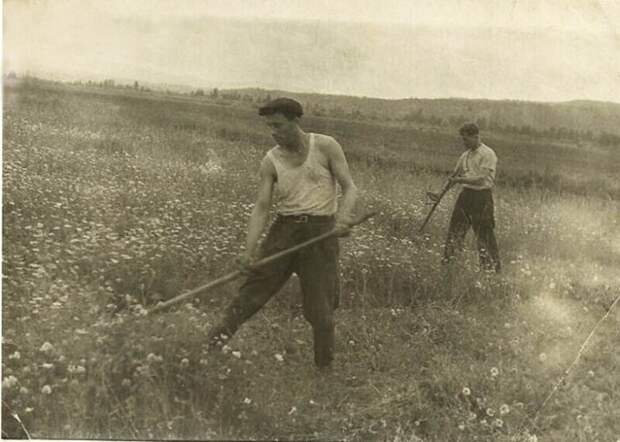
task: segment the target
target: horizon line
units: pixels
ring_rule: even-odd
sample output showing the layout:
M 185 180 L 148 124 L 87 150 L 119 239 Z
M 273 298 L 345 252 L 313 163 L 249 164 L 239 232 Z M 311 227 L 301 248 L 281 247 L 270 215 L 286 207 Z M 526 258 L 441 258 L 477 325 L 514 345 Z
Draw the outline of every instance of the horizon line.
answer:
M 451 100 L 474 101 L 519 102 L 541 104 L 564 104 L 578 102 L 587 102 L 605 104 L 620 105 L 620 101 L 594 99 L 590 98 L 573 98 L 562 100 L 535 100 L 519 98 L 495 98 L 452 96 L 430 97 L 409 96 L 397 97 L 384 97 L 364 95 L 353 95 L 345 93 L 296 90 L 256 85 L 230 86 L 198 86 L 193 84 L 173 82 L 155 81 L 117 77 L 97 77 L 98 81 L 111 80 L 125 82 L 132 82 L 136 81 L 140 84 L 147 84 L 153 86 L 176 86 L 191 89 L 218 89 L 218 91 L 253 90 L 263 90 L 267 92 L 279 92 L 303 95 L 312 95 L 329 96 L 345 98 L 366 99 L 389 101 L 428 100 Z M 28 77 L 48 81 L 60 81 L 64 83 L 69 83 L 77 81 L 85 82 L 94 80 L 85 76 L 76 75 L 77 79 L 69 79 L 70 74 L 58 73 L 44 73 L 26 70 L 21 72 L 12 70 L 2 72 L 4 78 L 11 72 L 15 73 L 18 79 Z M 54 76 L 65 77 L 64 79 L 50 78 Z

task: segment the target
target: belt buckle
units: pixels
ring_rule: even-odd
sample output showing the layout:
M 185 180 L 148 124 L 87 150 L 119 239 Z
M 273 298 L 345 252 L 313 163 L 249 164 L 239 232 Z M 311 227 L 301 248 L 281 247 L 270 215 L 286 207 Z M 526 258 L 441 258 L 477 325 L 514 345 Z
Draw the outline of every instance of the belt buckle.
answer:
M 308 216 L 306 215 L 299 215 L 295 218 L 295 222 L 298 223 L 307 223 L 308 221 Z

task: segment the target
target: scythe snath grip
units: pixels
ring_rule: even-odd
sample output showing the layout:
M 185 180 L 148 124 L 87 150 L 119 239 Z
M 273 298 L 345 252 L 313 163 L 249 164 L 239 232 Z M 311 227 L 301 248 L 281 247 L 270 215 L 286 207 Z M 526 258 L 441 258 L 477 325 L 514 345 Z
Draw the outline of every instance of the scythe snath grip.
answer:
M 148 311 L 148 315 L 159 312 L 173 305 L 224 284 L 237 278 L 243 275 L 246 272 L 236 270 L 207 284 L 198 287 L 186 293 L 184 293 L 164 302 L 160 302 Z M 290 248 L 261 259 L 251 265 L 249 269 L 254 269 L 270 263 L 278 259 L 293 253 L 303 248 L 331 237 L 342 234 L 342 229 L 335 228 L 330 231 L 310 239 L 304 242 Z M 370 212 L 356 219 L 349 227 L 353 227 L 363 223 L 376 214 L 376 212 Z
M 437 199 L 434 203 L 418 231 L 418 233 L 421 233 L 428 222 L 434 211 L 439 204 L 441 200 L 447 192 L 451 187 L 449 180 L 444 186 Z

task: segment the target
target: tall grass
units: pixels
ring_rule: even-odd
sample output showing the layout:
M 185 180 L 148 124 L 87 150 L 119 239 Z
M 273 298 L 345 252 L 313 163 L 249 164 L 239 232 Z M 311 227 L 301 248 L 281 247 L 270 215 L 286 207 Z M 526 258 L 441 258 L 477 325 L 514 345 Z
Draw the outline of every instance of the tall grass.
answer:
M 501 278 L 479 272 L 472 243 L 455 268 L 441 268 L 438 263 L 454 193 L 442 203 L 425 233 L 415 233 L 426 210 L 424 191 L 438 188 L 458 153 L 443 147 L 453 140 L 446 135 L 357 124 L 337 120 L 309 119 L 308 128 L 334 134 L 346 148 L 356 182 L 363 191 L 359 210 L 377 209 L 379 214 L 342 243 L 342 307 L 337 314 L 337 361 L 332 374 L 318 374 L 312 366 L 311 334 L 299 311 L 295 279 L 218 354 L 206 353 L 205 334 L 235 291 L 235 283 L 156 317 L 144 316 L 145 307 L 211 280 L 232 269 L 232 258 L 239 252 L 255 195 L 257 163 L 271 143 L 254 112 L 231 107 L 24 89 L 5 91 L 3 186 L 3 399 L 36 438 L 146 438 L 347 440 L 533 440 L 535 434 L 546 440 L 609 440 L 620 431 L 615 418 L 620 388 L 614 369 L 617 365 L 618 313 L 610 317 L 581 366 L 534 426 L 527 421 L 620 287 L 616 270 L 620 262 L 618 202 L 591 186 L 573 192 L 542 181 L 535 186 L 520 185 L 532 158 L 507 145 L 498 145 L 503 180 L 496 192 L 498 236 L 505 272 Z M 536 157 L 565 171 L 582 173 L 580 186 L 600 176 L 599 163 L 573 164 L 574 154 L 562 149 Z M 603 177 L 606 189 L 617 189 L 617 177 Z M 3 419 L 3 431 L 12 431 L 9 419 Z M 579 195 L 591 191 L 600 198 Z

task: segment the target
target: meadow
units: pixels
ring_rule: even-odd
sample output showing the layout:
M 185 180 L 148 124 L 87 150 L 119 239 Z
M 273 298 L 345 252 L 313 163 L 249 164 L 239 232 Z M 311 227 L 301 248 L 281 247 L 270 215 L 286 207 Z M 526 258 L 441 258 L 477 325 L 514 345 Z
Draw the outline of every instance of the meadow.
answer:
M 3 127 L 2 366 L 3 435 L 14 436 L 25 428 L 35 438 L 453 441 L 616 441 L 620 439 L 620 353 L 620 309 L 615 309 L 600 326 L 580 360 L 544 408 L 540 408 L 552 387 L 573 361 L 589 333 L 618 295 L 620 287 L 620 180 L 617 174 L 620 150 L 591 145 L 546 144 L 533 139 L 513 139 L 496 133 L 486 139 L 500 157 L 496 202 L 497 234 L 505 272 L 499 277 L 478 272 L 472 237 L 460 262 L 453 270 L 440 267 L 439 260 L 455 191 L 446 196 L 423 235 L 416 231 L 429 208 L 424 192 L 438 188 L 460 154 L 456 134 L 427 127 L 408 127 L 313 117 L 304 120 L 304 129 L 331 134 L 342 143 L 361 194 L 358 213 L 376 209 L 377 215 L 341 242 L 341 307 L 337 313 L 337 355 L 333 373 L 319 374 L 312 365 L 311 331 L 300 314 L 297 282 L 293 280 L 228 343 L 216 360 L 206 352 L 205 335 L 235 291 L 234 283 L 157 316 L 144 315 L 148 307 L 234 270 L 233 258 L 240 252 L 255 194 L 258 162 L 273 142 L 251 106 L 129 93 L 99 93 L 72 88 L 18 85 L 4 89 Z M 10 417 L 17 413 L 24 428 Z

